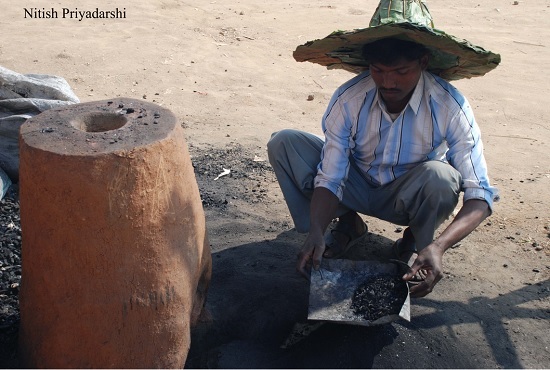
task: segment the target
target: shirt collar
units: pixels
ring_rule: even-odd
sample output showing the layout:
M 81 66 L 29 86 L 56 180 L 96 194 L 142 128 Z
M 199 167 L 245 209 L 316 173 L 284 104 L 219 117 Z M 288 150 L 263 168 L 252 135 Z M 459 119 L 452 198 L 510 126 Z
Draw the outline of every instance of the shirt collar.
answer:
M 408 103 L 408 104 L 414 112 L 416 114 L 417 114 L 421 103 L 424 90 L 424 83 L 425 85 L 424 79 L 425 73 L 423 70 L 417 84 L 415 90 Z

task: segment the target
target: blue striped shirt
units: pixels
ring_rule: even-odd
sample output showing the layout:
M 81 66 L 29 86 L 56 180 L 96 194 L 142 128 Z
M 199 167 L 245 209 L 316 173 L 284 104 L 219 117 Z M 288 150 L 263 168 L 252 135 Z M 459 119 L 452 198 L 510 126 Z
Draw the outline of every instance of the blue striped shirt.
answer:
M 492 209 L 493 201 L 498 201 L 498 190 L 490 186 L 479 128 L 467 99 L 455 88 L 444 80 L 427 72 L 423 72 L 407 106 L 395 120 L 390 117 L 371 77 L 370 72 L 366 71 L 345 83 L 335 92 L 323 117 L 322 126 L 325 136 L 325 141 L 315 182 L 316 187 L 320 186 L 329 189 L 341 200 L 350 165 L 349 156 L 353 156 L 355 162 L 369 180 L 378 186 L 389 183 L 420 163 L 430 160 L 440 160 L 448 163 L 462 174 L 464 200 L 481 199 L 486 201 Z

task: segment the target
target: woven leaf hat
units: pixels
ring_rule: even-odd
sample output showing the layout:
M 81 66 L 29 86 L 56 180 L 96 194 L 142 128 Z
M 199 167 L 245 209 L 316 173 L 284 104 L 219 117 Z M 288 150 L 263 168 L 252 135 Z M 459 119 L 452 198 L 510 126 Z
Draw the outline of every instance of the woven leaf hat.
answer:
M 293 54 L 294 58 L 299 62 L 308 61 L 325 66 L 329 69 L 343 69 L 351 72 L 358 73 L 368 69 L 368 63 L 362 55 L 363 45 L 385 38 L 396 38 L 415 42 L 423 45 L 429 49 L 431 53 L 429 64 L 427 70 L 447 80 L 453 80 L 481 76 L 493 69 L 500 63 L 501 56 L 434 28 L 433 21 L 426 5 L 420 0 L 381 0 L 372 18 L 368 28 L 358 29 L 351 31 L 336 31 L 322 39 L 311 41 L 297 47 Z

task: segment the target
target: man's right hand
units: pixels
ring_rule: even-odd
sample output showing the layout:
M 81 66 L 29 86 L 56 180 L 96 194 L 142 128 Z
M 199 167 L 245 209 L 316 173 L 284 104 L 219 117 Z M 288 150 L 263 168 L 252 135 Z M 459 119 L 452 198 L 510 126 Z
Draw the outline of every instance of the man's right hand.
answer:
M 305 269 L 309 264 L 310 260 L 312 261 L 313 269 L 318 270 L 321 264 L 322 257 L 326 247 L 323 232 L 319 230 L 311 230 L 308 235 L 305 241 L 301 250 L 298 254 L 298 258 L 296 268 L 299 273 L 306 278 L 309 279 L 309 272 Z
M 326 248 L 325 244 L 324 235 L 325 231 L 332 220 L 335 216 L 339 201 L 337 197 L 330 190 L 323 187 L 316 187 L 312 196 L 310 210 L 310 224 L 309 233 L 299 254 L 296 268 L 298 272 L 309 280 L 309 274 L 306 270 L 308 263 L 312 260 L 313 268 L 317 270 L 320 266 L 323 254 Z

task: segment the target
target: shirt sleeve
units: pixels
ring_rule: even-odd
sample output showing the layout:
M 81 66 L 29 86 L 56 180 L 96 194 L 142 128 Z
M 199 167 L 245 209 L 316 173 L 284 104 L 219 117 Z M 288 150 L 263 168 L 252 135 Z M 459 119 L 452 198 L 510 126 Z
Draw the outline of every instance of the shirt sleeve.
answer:
M 339 88 L 334 94 L 323 117 L 322 123 L 322 127 L 325 137 L 325 142 L 321 154 L 321 160 L 318 166 L 314 186 L 326 188 L 336 195 L 341 202 L 344 189 L 344 184 L 347 179 L 350 164 L 349 160 L 350 152 L 353 147 L 352 128 L 353 123 L 346 111 L 345 106 L 340 98 L 341 92 Z
M 493 209 L 493 202 L 499 201 L 498 189 L 490 185 L 485 158 L 483 152 L 483 145 L 480 130 L 475 119 L 470 105 L 465 98 L 464 102 L 452 117 L 448 124 L 446 136 L 449 149 L 447 156 L 450 164 L 459 171 L 462 176 L 462 188 L 464 192 L 464 201 L 471 199 L 476 199 L 485 200 L 488 204 L 492 212 Z

